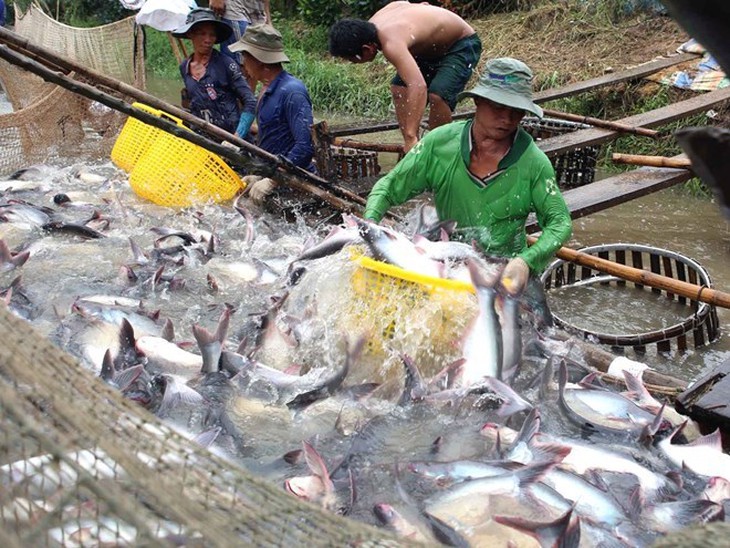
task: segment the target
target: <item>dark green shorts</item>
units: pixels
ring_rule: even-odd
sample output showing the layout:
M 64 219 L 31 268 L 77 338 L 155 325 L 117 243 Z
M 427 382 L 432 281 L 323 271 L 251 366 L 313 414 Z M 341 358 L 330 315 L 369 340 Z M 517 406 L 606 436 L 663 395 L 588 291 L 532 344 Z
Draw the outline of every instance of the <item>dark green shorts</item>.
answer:
M 455 108 L 457 95 L 463 91 L 473 71 L 477 70 L 482 48 L 481 41 L 476 33 L 470 36 L 461 39 L 454 43 L 447 53 L 443 57 L 436 59 L 425 59 L 417 57 L 415 59 L 427 84 L 429 93 L 433 93 L 443 98 L 453 112 Z M 407 85 L 397 74 L 392 81 L 392 85 L 401 86 Z

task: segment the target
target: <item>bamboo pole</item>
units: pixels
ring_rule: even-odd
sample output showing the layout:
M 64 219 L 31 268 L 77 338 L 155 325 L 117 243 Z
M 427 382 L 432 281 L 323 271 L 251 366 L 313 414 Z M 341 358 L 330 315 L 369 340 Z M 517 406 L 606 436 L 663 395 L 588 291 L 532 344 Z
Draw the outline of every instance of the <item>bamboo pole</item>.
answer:
M 624 133 L 627 133 L 654 138 L 658 138 L 659 132 L 655 130 L 639 127 L 630 126 L 621 123 L 580 115 L 547 109 L 544 109 L 544 114 L 551 117 L 590 125 L 596 127 L 608 129 Z
M 686 158 L 671 158 L 659 156 L 636 155 L 617 153 L 612 153 L 612 161 L 619 164 L 634 165 L 653 167 L 661 167 L 687 169 L 692 169 L 692 165 L 690 160 Z
M 361 150 L 380 152 L 395 153 L 402 154 L 404 146 L 403 144 L 393 143 L 374 143 L 352 140 L 354 139 L 336 137 L 331 141 L 334 145 L 353 148 Z
M 173 53 L 179 66 L 185 58 L 185 56 L 181 50 L 179 40 L 177 41 L 173 36 L 171 32 L 167 32 L 168 39 Z
M 648 271 L 621 264 L 566 247 L 561 247 L 556 251 L 556 256 L 561 259 L 594 269 L 600 272 L 616 276 L 624 280 L 659 289 L 693 300 L 698 301 L 725 308 L 730 308 L 730 294 L 714 289 L 686 282 Z M 534 236 L 528 235 L 527 240 L 530 245 L 534 244 L 538 239 Z
M 61 57 L 46 49 L 31 43 L 26 39 L 4 28 L 0 28 L 0 41 L 5 43 L 24 54 L 27 50 L 39 61 L 34 68 L 17 59 L 13 60 L 5 58 L 10 62 L 31 71 L 47 80 L 48 71 L 41 64 L 50 64 L 89 79 L 105 87 L 124 94 L 148 105 L 167 112 L 219 139 L 230 142 L 244 150 L 248 155 L 257 157 L 268 167 L 274 166 L 275 175 L 278 180 L 301 191 L 311 193 L 321 199 L 327 194 L 334 194 L 339 200 L 323 200 L 342 210 L 334 204 L 341 203 L 345 200 L 361 206 L 365 206 L 366 200 L 357 194 L 317 176 L 303 169 L 286 164 L 276 156 L 226 131 L 179 108 L 116 79 L 84 67 L 72 61 Z M 106 103 L 93 94 L 92 90 L 103 93 L 93 88 L 86 90 L 86 96 L 148 123 L 149 117 L 141 118 L 139 109 L 121 109 L 118 101 L 113 104 Z M 210 140 L 204 138 L 197 144 L 226 158 L 239 165 L 248 165 L 240 160 L 247 155 L 240 155 L 238 160 L 209 147 Z M 60 79 L 53 82 L 78 93 L 74 88 L 81 89 L 84 85 L 78 82 Z M 150 124 L 185 139 L 187 135 L 175 133 L 173 124 L 164 127 L 154 124 Z M 386 211 L 388 217 L 395 220 L 401 220 L 398 215 Z M 294 178 L 308 184 L 294 184 Z M 321 192 L 312 192 L 313 187 L 320 187 Z M 349 206 L 345 211 L 354 211 L 357 209 Z M 231 148 L 217 147 L 230 152 Z
M 313 195 L 343 212 L 357 212 L 357 206 L 351 202 L 333 194 L 322 188 L 290 172 L 281 170 L 281 161 L 268 161 L 264 155 L 255 156 L 243 151 L 216 143 L 201 135 L 180 127 L 169 121 L 127 104 L 124 102 L 98 90 L 92 86 L 75 80 L 63 74 L 51 71 L 39 63 L 11 50 L 6 46 L 0 46 L 0 58 L 36 74 L 44 79 L 85 97 L 99 102 L 185 140 L 191 142 L 225 158 L 233 163 L 269 176 L 274 176 L 288 186 Z

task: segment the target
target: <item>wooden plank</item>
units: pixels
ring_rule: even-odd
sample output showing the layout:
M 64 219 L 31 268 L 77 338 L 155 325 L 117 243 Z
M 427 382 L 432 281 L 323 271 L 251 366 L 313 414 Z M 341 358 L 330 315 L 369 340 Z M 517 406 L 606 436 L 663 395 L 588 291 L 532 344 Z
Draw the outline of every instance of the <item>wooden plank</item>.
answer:
M 534 93 L 534 102 L 540 103 L 566 97 L 594 89 L 603 86 L 641 78 L 675 65 L 695 59 L 700 59 L 700 55 L 689 53 L 683 53 L 645 63 L 627 70 L 604 75 L 596 78 Z
M 730 431 L 730 407 L 729 403 L 730 389 L 730 360 L 728 360 L 703 377 L 696 381 L 690 388 L 679 395 L 676 401 L 676 407 L 679 412 L 692 418 L 709 430 L 719 427 L 726 436 Z
M 654 110 L 618 120 L 617 122 L 635 127 L 652 127 L 666 124 L 708 109 L 730 99 L 730 86 L 713 92 L 704 93 L 683 101 Z M 619 132 L 606 129 L 590 128 L 567 133 L 539 141 L 538 145 L 550 158 L 570 151 L 588 146 L 601 144 L 621 136 Z
M 691 172 L 683 169 L 663 168 L 651 168 L 647 167 L 633 170 L 579 187 L 563 191 L 563 195 L 571 213 L 571 218 L 576 219 L 600 211 L 687 181 L 694 176 Z M 533 214 L 527 221 L 526 229 L 528 233 L 537 232 L 539 228 Z
M 541 103 L 573 95 L 603 86 L 641 78 L 680 63 L 700 58 L 698 54 L 684 53 L 649 62 L 627 70 L 602 76 L 592 79 L 538 92 L 534 94 L 535 103 Z M 397 122 L 378 122 L 365 126 L 330 127 L 330 137 L 365 134 L 398 129 Z M 454 120 L 469 118 L 474 115 L 474 109 L 453 115 Z

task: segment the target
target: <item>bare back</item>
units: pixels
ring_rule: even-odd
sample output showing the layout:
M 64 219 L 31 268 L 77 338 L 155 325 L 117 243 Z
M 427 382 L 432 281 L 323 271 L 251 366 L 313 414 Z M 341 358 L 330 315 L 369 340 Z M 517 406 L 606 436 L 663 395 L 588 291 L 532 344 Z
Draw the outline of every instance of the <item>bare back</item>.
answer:
M 405 1 L 396 1 L 387 5 L 372 16 L 369 21 L 376 26 L 381 48 L 386 58 L 390 58 L 389 53 L 406 48 L 413 57 L 438 58 L 445 54 L 456 41 L 475 33 L 474 29 L 456 14 L 446 9 L 426 4 L 411 4 Z

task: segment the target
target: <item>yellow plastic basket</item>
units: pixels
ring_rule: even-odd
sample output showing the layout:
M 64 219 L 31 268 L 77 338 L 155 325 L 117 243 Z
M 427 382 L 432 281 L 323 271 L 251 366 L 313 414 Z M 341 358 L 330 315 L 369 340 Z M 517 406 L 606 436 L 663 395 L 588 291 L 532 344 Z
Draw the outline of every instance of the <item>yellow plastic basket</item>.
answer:
M 111 152 L 111 159 L 116 166 L 128 172 L 132 171 L 140 159 L 156 141 L 159 136 L 165 134 L 164 131 L 130 116 L 125 123 L 117 139 Z M 186 129 L 181 120 L 162 111 L 141 103 L 135 102 L 132 106 L 161 118 L 166 119 Z
M 245 187 L 239 176 L 219 157 L 199 146 L 185 140 L 163 132 L 155 141 L 149 149 L 138 161 L 129 178 L 130 185 L 136 194 L 161 206 L 184 207 L 228 200 Z
M 350 256 L 355 265 L 351 278 L 351 282 L 354 298 L 351 314 L 356 328 L 370 330 L 370 336 L 366 348 L 371 355 L 382 356 L 387 353 L 387 347 L 396 334 L 396 330 L 408 329 L 416 323 L 429 332 L 427 344 L 436 350 L 450 347 L 461 332 L 464 324 L 475 312 L 475 290 L 471 283 L 427 276 L 378 261 L 364 255 L 355 247 Z

